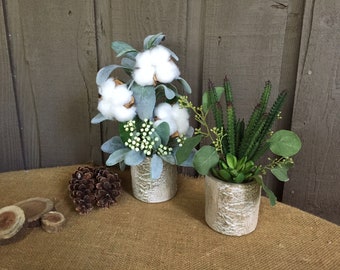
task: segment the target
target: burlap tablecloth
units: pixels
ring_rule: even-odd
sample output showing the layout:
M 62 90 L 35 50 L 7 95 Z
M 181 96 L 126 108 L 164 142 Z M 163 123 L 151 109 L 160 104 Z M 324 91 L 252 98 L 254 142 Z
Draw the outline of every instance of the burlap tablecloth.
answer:
M 237 237 L 224 236 L 210 229 L 204 221 L 204 182 L 202 178 L 196 179 L 179 175 L 179 189 L 175 198 L 167 202 L 158 204 L 146 204 L 133 198 L 130 190 L 128 173 L 120 174 L 124 182 L 124 191 L 117 204 L 109 209 L 98 209 L 85 216 L 78 216 L 68 195 L 67 185 L 71 175 L 78 166 L 72 166 L 4 173 L 0 174 L 0 208 L 31 197 L 46 197 L 55 201 L 57 210 L 65 215 L 67 223 L 63 231 L 56 234 L 50 234 L 36 227 L 21 241 L 0 247 L 0 269 L 56 269 L 60 270 L 73 269 L 199 269 L 340 269 L 340 227 L 317 217 L 280 203 L 274 207 L 270 207 L 268 200 L 262 197 L 259 221 L 256 231 L 247 236 Z

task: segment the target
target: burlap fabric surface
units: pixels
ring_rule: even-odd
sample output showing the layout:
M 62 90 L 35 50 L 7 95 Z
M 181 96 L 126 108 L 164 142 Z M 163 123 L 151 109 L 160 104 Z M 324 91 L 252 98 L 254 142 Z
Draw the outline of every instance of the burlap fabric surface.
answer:
M 78 216 L 68 195 L 67 185 L 71 175 L 78 165 L 65 167 L 4 173 L 0 174 L 0 208 L 30 197 L 46 197 L 55 201 L 57 210 L 63 213 L 68 221 L 62 232 L 55 234 L 46 233 L 40 228 L 35 228 L 21 241 L 0 247 L 0 269 L 122 269 L 286 269 L 340 269 L 340 231 L 339 226 L 283 204 L 271 208 L 266 198 L 262 198 L 258 228 L 250 235 L 239 237 L 230 237 L 219 234 L 209 228 L 204 221 L 204 183 L 203 178 L 196 179 L 179 175 L 179 189 L 175 198 L 167 202 L 158 204 L 146 204 L 135 199 L 131 194 L 128 173 L 121 174 L 125 190 L 116 205 L 109 209 L 98 209 L 85 216 Z

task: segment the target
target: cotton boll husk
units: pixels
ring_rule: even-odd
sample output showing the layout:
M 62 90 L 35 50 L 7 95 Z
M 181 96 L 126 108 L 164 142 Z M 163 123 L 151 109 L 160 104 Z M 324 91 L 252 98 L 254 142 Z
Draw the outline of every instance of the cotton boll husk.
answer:
M 114 93 L 115 93 L 113 98 L 112 101 L 114 105 L 124 105 L 130 102 L 133 93 L 127 89 L 126 83 L 121 85 L 117 86 L 114 91 Z
M 176 64 L 172 61 L 166 61 L 168 62 L 164 62 L 163 64 L 156 67 L 156 74 L 155 72 L 158 81 L 162 83 L 169 83 L 173 81 L 175 79 L 179 77 L 180 73 L 180 72 Z
M 151 60 L 152 58 L 152 64 L 155 66 L 163 65 L 164 63 L 169 61 L 171 57 L 170 53 L 168 49 L 161 45 L 158 45 L 150 50 Z
M 164 122 L 168 123 L 170 131 L 170 135 L 176 132 L 177 131 L 177 127 L 176 123 L 173 118 L 169 117 L 167 118 L 155 121 L 154 123 L 154 127 L 156 127 L 160 124 Z
M 171 117 L 172 113 L 172 108 L 170 104 L 166 103 L 161 103 L 155 108 L 154 112 L 155 116 L 160 119 L 164 119 L 170 117 Z
M 121 122 L 125 122 L 133 119 L 136 115 L 136 107 L 134 106 L 127 108 L 123 106 L 114 106 L 113 110 L 115 119 L 116 119 Z
M 102 96 L 106 97 L 110 97 L 110 96 L 114 95 L 114 90 L 116 86 L 116 85 L 113 79 L 111 78 L 108 79 L 98 87 L 98 93 Z
M 154 81 L 154 78 L 155 70 L 153 66 L 146 66 L 144 67 L 135 69 L 132 75 L 132 76 L 136 83 L 140 85 L 141 86 L 153 85 Z
M 173 118 L 175 121 L 177 126 L 177 130 L 179 134 L 186 134 L 188 130 L 190 125 L 189 122 L 189 118 L 190 116 L 186 108 L 181 108 L 179 104 L 177 103 L 172 106 L 172 114 Z
M 97 108 L 100 113 L 105 117 L 110 120 L 113 120 L 115 117 L 114 107 L 109 99 L 100 99 L 98 103 L 98 104 Z

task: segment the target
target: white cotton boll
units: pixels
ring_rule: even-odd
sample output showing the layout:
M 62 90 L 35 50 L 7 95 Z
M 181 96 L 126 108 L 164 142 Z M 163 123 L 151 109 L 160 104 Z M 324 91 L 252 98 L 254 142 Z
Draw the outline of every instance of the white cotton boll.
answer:
M 154 78 L 155 70 L 153 66 L 145 66 L 147 67 L 139 68 L 135 69 L 132 75 L 132 76 L 136 83 L 140 85 L 141 86 L 153 85 L 154 81 Z
M 161 65 L 169 61 L 171 57 L 170 53 L 168 49 L 161 45 L 158 45 L 150 50 L 151 60 L 152 58 L 152 64 L 155 66 Z
M 171 135 L 177 131 L 177 127 L 176 123 L 173 118 L 169 117 L 170 118 L 161 119 L 163 120 L 158 120 L 154 122 L 154 127 L 156 127 L 160 124 L 164 122 L 168 123 L 170 131 L 170 135 Z
M 98 103 L 98 104 L 97 108 L 100 113 L 106 118 L 110 120 L 112 120 L 116 117 L 114 117 L 115 113 L 114 111 L 114 107 L 110 101 L 111 100 L 104 99 L 100 99 Z
M 112 96 L 114 92 L 116 85 L 113 79 L 111 78 L 108 79 L 98 87 L 98 91 L 101 96 L 108 97 Z
M 178 103 L 177 103 L 172 106 L 172 114 L 173 118 L 175 121 L 177 126 L 177 130 L 179 134 L 186 134 L 190 126 L 189 121 L 190 116 L 187 110 L 188 109 L 182 108 L 180 107 Z
M 169 83 L 178 78 L 180 74 L 180 72 L 176 64 L 172 61 L 167 61 L 169 62 L 164 62 L 163 64 L 156 67 L 156 76 L 158 81 L 162 83 Z
M 150 50 L 148 50 L 137 54 L 135 60 L 136 58 L 136 63 L 135 67 L 138 68 L 143 68 L 148 66 L 152 66 L 152 56 L 150 52 Z
M 164 119 L 170 117 L 171 117 L 172 113 L 172 108 L 170 104 L 166 103 L 161 103 L 155 108 L 154 112 L 155 116 L 160 119 Z
M 123 106 L 114 106 L 113 110 L 115 118 L 119 121 L 121 122 L 125 122 L 133 119 L 136 115 L 136 107 L 134 106 L 127 108 Z
M 114 96 L 112 100 L 113 104 L 118 105 L 123 105 L 128 104 L 131 100 L 132 94 L 133 94 L 131 90 L 130 92 L 127 88 L 126 84 L 122 84 L 117 86 L 114 91 Z

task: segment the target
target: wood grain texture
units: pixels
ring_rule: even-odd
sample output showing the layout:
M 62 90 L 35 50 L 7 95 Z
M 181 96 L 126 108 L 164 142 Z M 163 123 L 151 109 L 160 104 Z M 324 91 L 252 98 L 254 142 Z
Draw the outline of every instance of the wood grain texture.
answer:
M 339 165 L 340 155 L 340 76 L 340 19 L 339 14 L 340 2 L 335 0 L 329 1 L 306 1 L 301 47 L 296 95 L 294 107 L 292 128 L 302 137 L 303 147 L 296 159 L 296 168 L 292 170 L 291 181 L 285 185 L 284 194 L 284 202 L 285 202 L 340 224 L 340 183 L 339 179 L 340 169 Z
M 4 11 L 5 7 L 2 5 L 2 1 L 0 1 L 0 114 L 1 118 L 0 125 L 0 150 L 0 172 L 11 170 L 17 170 L 24 169 L 24 160 L 22 154 L 22 149 L 20 131 L 20 127 L 17 114 L 15 94 L 13 84 L 11 67 L 8 43 L 7 39 L 11 37 L 6 33 Z
M 287 9 L 287 1 L 280 1 L 284 4 L 278 8 L 275 1 L 226 1 L 220 0 L 218 1 L 206 1 L 205 14 L 205 20 L 203 76 L 203 88 L 207 88 L 208 79 L 210 79 L 217 85 L 222 85 L 224 76 L 227 74 L 231 82 L 234 95 L 234 100 L 237 116 L 247 122 L 249 117 L 261 94 L 266 80 L 272 81 L 273 89 L 270 104 L 279 93 L 279 89 L 281 78 L 281 70 L 282 66 L 288 13 Z M 282 186 L 269 173 L 265 178 L 265 182 L 274 192 L 279 198 L 282 191 Z
M 84 162 L 95 159 L 97 155 L 92 150 L 99 147 L 99 128 L 95 128 L 90 125 L 90 119 L 95 106 L 96 97 L 94 81 L 96 70 L 96 52 L 93 3 L 89 1 L 85 2 L 69 1 L 41 1 L 29 2 L 28 1 L 7 1 L 8 8 L 9 30 L 14 37 L 11 43 L 16 70 L 16 77 L 20 115 L 24 126 L 23 139 L 26 157 L 29 168 L 61 165 L 74 163 L 80 160 Z

